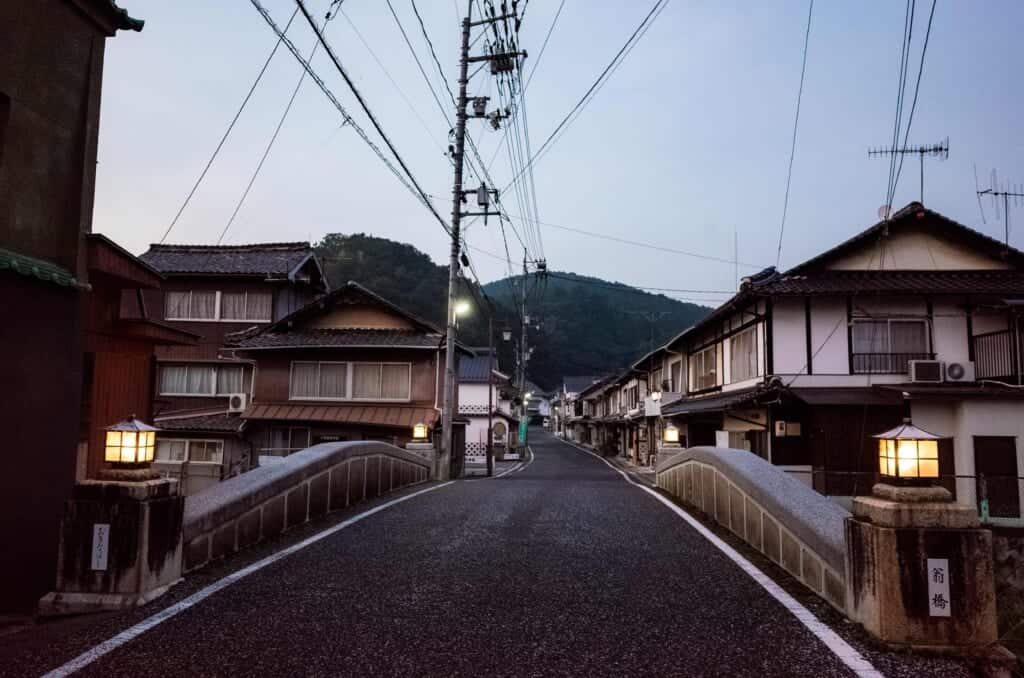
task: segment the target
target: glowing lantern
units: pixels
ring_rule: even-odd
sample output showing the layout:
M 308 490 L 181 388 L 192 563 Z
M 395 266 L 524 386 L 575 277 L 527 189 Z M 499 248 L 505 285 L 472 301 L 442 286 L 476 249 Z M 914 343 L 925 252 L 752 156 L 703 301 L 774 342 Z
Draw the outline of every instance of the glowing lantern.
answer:
M 159 430 L 138 420 L 134 415 L 129 419 L 106 428 L 105 452 L 104 457 L 105 461 L 117 464 L 143 464 L 152 462 L 154 458 L 155 432 Z
M 940 476 L 938 449 L 938 441 L 944 438 L 921 429 L 911 424 L 911 420 L 907 417 L 902 425 L 880 434 L 872 436 L 879 440 L 879 472 L 883 477 L 901 480 L 906 479 L 936 479 Z

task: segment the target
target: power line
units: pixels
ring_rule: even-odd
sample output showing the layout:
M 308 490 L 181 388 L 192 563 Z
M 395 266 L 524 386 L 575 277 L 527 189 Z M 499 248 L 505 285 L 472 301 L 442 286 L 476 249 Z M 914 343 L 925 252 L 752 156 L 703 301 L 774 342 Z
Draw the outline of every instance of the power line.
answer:
M 159 242 L 164 242 L 176 224 L 206 175 L 227 139 L 258 85 L 281 44 L 285 34 L 289 29 L 299 11 L 297 7 L 289 19 L 270 53 L 264 63 L 242 102 L 189 193 L 164 233 Z
M 550 26 L 537 56 L 533 63 L 531 70 L 523 87 L 524 92 L 530 83 L 548 44 L 550 38 L 566 1 L 562 0 L 561 1 Z
M 390 12 L 396 23 L 407 46 L 415 61 L 420 72 L 427 84 L 432 96 L 449 126 L 452 126 L 451 120 L 445 107 L 442 103 L 420 60 L 392 4 L 391 0 L 386 0 Z
M 805 75 L 810 31 L 814 0 L 810 0 L 806 27 L 801 70 L 796 109 L 791 143 L 791 147 L 788 167 L 784 200 L 777 252 L 776 267 L 778 267 L 781 257 L 781 253 L 790 192 L 793 164 L 794 160 L 799 118 Z
M 452 104 L 455 105 L 455 96 L 452 90 L 449 82 L 440 63 L 435 50 L 417 6 L 415 0 L 410 0 L 411 6 L 418 21 L 424 38 L 426 42 L 437 69 L 450 96 Z
M 890 164 L 885 205 L 889 206 L 887 213 L 891 213 L 891 204 L 894 197 L 894 180 L 897 161 L 895 151 L 897 147 L 902 120 L 902 109 L 905 92 L 906 74 L 913 28 L 914 16 L 916 7 L 915 0 L 906 0 L 905 19 L 898 76 L 898 85 L 896 107 L 892 139 L 892 155 L 890 159 Z
M 444 230 L 450 233 L 448 225 L 436 210 L 391 141 L 386 134 L 346 71 L 320 31 L 306 8 L 303 0 L 296 0 L 298 5 L 311 29 L 312 29 L 338 71 L 341 75 L 375 128 L 398 162 L 421 197 L 423 202 L 433 214 Z
M 405 93 L 393 78 L 388 70 L 383 64 L 357 27 L 343 10 L 340 11 L 363 45 L 402 98 L 428 134 L 442 152 L 445 150 L 443 144 L 439 143 L 434 135 L 434 133 Z
M 931 28 L 936 6 L 936 0 L 933 0 L 930 12 L 921 54 L 918 73 L 915 85 L 914 94 L 905 132 L 903 146 L 906 147 L 907 142 L 918 98 L 919 89 L 921 82 L 926 51 L 928 46 Z M 905 156 L 901 154 L 898 168 L 896 174 L 892 193 L 894 199 L 896 186 L 900 177 Z
M 285 45 L 342 116 L 345 122 L 352 128 L 402 184 L 436 216 L 440 219 L 436 211 L 423 192 L 418 186 L 414 187 L 383 153 L 379 147 L 372 141 L 366 133 L 353 119 L 331 91 L 303 57 L 293 43 L 285 35 L 273 20 L 269 13 L 262 5 L 259 0 L 249 0 L 255 9 L 261 14 L 268 25 Z M 448 230 L 447 225 L 441 220 L 442 227 Z M 333 54 L 328 46 L 328 53 Z
M 647 26 L 651 19 L 668 0 L 658 0 L 630 36 L 626 42 L 618 51 L 613 58 L 586 92 L 556 127 L 527 164 L 530 167 L 535 161 L 546 149 L 554 138 L 574 114 L 583 107 L 591 95 L 617 63 L 643 29 Z M 517 175 L 512 181 L 516 181 L 520 177 Z
M 592 237 L 654 250 L 732 265 L 736 263 L 747 268 L 762 269 L 763 265 L 735 261 L 730 259 L 681 250 L 663 245 L 658 245 L 619 237 L 590 231 L 574 227 L 560 225 L 549 222 L 540 222 L 546 226 L 552 228 L 576 233 Z M 515 215 L 509 215 L 514 218 L 523 219 Z

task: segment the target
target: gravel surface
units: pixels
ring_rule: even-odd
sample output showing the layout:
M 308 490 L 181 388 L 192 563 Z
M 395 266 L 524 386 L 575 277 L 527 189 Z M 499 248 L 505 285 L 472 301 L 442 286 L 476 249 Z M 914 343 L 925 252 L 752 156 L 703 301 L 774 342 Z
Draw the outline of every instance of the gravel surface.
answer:
M 845 676 L 854 675 L 820 641 L 738 567 L 670 511 L 597 460 L 539 431 L 531 433 L 534 460 L 524 469 L 497 479 L 456 482 L 380 512 L 241 580 L 111 652 L 82 671 L 87 676 L 413 675 L 422 676 Z M 0 675 L 39 675 L 238 568 L 350 516 L 350 512 L 314 524 L 198 573 L 163 599 L 138 611 L 53 622 L 0 640 Z M 958 662 L 922 663 L 873 649 L 853 638 L 867 658 L 889 675 L 969 675 Z

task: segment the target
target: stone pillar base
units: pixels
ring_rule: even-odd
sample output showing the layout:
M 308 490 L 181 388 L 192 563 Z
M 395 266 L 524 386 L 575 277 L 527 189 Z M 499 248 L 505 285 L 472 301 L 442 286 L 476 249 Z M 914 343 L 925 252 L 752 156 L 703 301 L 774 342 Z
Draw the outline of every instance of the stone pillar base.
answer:
M 182 537 L 184 498 L 178 495 L 176 479 L 156 479 L 137 482 L 109 480 L 87 480 L 76 484 L 71 498 L 66 504 L 62 523 L 56 588 L 39 602 L 39 614 L 55 615 L 124 609 L 144 604 L 160 596 L 181 580 L 182 564 Z
M 953 503 L 931 492 L 942 488 L 895 488 L 876 485 L 875 496 L 853 499 L 853 517 L 846 520 L 847 608 L 851 617 L 877 638 L 890 645 L 948 653 L 990 656 L 998 649 L 991 531 L 978 528 L 977 512 L 972 507 Z

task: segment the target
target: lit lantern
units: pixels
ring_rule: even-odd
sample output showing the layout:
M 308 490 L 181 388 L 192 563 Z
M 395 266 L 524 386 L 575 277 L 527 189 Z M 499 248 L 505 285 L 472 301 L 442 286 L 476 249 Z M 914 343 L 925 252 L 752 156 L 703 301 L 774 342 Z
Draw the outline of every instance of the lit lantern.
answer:
M 152 462 L 154 458 L 155 434 L 158 429 L 138 420 L 134 415 L 127 420 L 106 428 L 105 453 L 104 458 L 106 462 L 118 464 L 143 464 Z
M 657 402 L 661 400 L 662 394 L 660 391 L 655 390 L 650 393 L 650 397 L 652 401 Z
M 507 329 L 502 331 L 502 340 L 506 342 L 511 341 L 512 337 L 512 331 Z
M 664 429 L 663 434 L 663 442 L 667 444 L 679 444 L 680 440 L 680 432 L 678 428 L 672 424 L 668 424 Z
M 935 479 L 939 478 L 938 441 L 944 438 L 911 425 L 911 420 L 907 417 L 902 425 L 880 434 L 872 436 L 879 440 L 879 472 L 884 477 L 900 480 Z
M 413 426 L 413 431 L 412 436 L 413 440 L 419 441 L 423 441 L 427 439 L 429 432 L 427 425 L 423 423 L 418 423 Z

